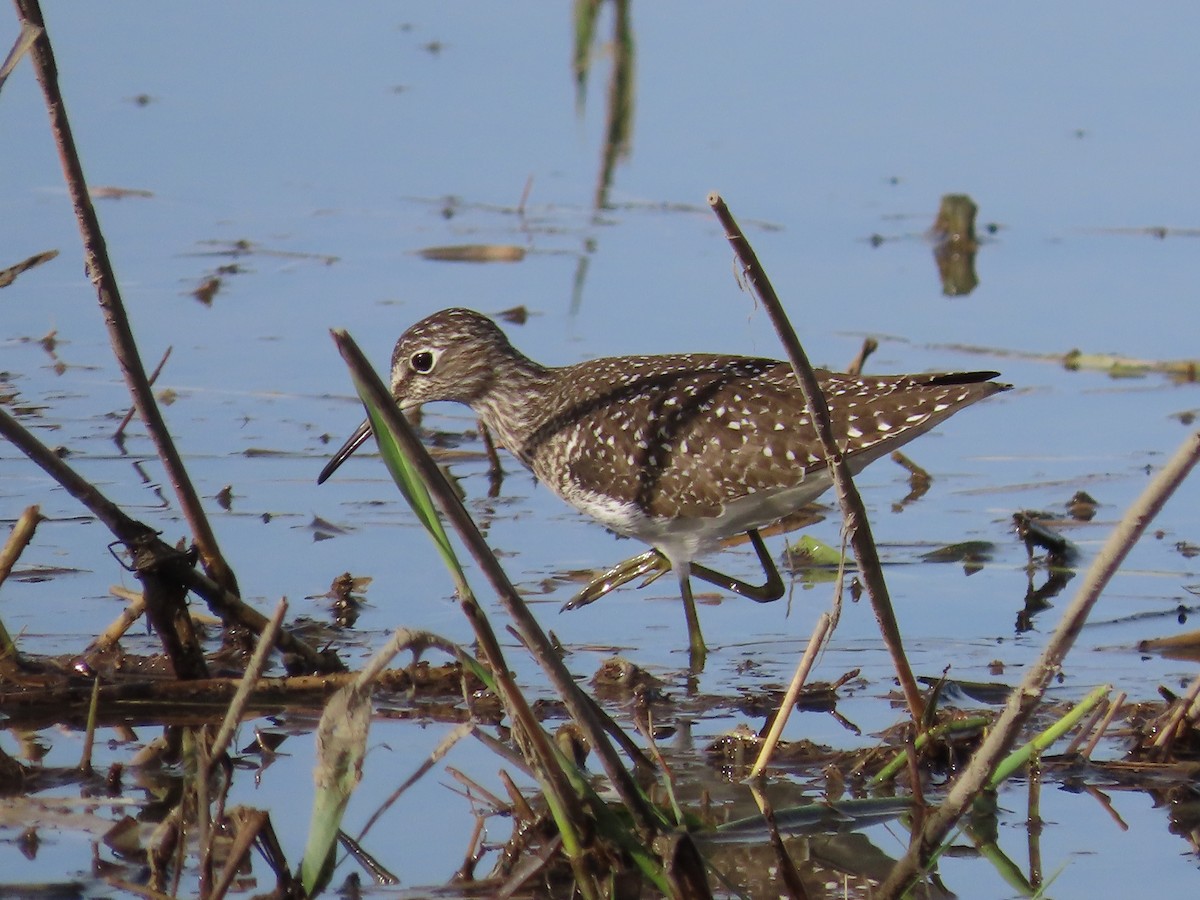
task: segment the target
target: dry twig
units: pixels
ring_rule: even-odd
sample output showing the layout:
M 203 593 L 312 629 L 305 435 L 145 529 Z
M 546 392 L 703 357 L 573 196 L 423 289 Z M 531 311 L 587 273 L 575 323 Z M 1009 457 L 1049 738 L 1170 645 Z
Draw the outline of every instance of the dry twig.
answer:
M 844 524 L 881 632 L 891 655 L 913 721 L 919 724 L 923 719 L 925 704 L 904 652 L 901 636 L 882 572 L 882 568 L 861 497 L 854 486 L 849 469 L 833 435 L 827 403 L 804 351 L 756 255 L 719 195 L 711 192 L 707 200 L 726 231 L 726 235 L 743 268 L 745 277 L 769 315 L 792 364 L 826 456 L 826 460 L 843 514 Z

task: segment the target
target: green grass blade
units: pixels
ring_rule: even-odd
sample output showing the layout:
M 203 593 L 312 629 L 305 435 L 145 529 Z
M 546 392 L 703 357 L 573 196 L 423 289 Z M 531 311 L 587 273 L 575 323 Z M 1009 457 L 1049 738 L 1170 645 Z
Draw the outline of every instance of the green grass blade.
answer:
M 352 685 L 343 688 L 333 695 L 325 706 L 317 731 L 317 763 L 314 775 L 316 785 L 308 838 L 300 870 L 301 880 L 307 896 L 313 896 L 327 881 L 332 872 L 332 865 L 338 834 L 349 799 L 360 780 L 371 716 L 371 700 L 369 687 L 365 690 Z
M 1088 694 L 1065 715 L 1025 745 L 1009 754 L 998 766 L 988 783 L 988 788 L 995 789 L 1007 778 L 1027 763 L 1034 752 L 1041 753 L 1077 724 L 1111 693 L 1113 685 L 1101 685 Z
M 394 481 L 419 520 L 431 538 L 461 592 L 468 590 L 463 570 L 423 480 L 405 455 L 378 408 L 374 405 L 359 373 L 351 365 L 351 377 L 367 412 L 380 453 Z

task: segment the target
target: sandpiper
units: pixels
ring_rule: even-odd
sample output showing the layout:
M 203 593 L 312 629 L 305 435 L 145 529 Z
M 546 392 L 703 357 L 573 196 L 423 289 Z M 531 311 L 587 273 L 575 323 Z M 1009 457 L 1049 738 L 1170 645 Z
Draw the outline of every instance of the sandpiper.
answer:
M 406 410 L 431 401 L 454 401 L 470 407 L 502 446 L 563 500 L 615 532 L 647 542 L 667 559 L 679 579 L 694 660 L 706 652 L 690 586 L 691 575 L 763 600 L 778 599 L 784 586 L 756 531 L 817 498 L 832 485 L 824 455 L 790 364 L 770 359 L 706 354 L 607 357 L 558 368 L 542 366 L 519 352 L 490 318 L 469 309 L 454 308 L 440 311 L 410 327 L 396 343 L 391 362 L 391 386 L 397 405 Z M 818 379 L 829 407 L 834 432 L 853 473 L 925 432 L 964 407 L 1007 388 L 989 371 L 856 377 L 818 369 Z M 760 589 L 694 563 L 726 537 L 745 532 L 751 537 L 768 580 Z M 327 464 L 317 480 L 323 483 L 372 433 L 365 421 Z

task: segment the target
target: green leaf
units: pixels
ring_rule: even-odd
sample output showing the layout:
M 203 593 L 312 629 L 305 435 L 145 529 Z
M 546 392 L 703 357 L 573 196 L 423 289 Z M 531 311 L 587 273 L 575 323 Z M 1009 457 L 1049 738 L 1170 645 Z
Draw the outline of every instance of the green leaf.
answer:
M 370 396 L 358 374 L 352 368 L 351 373 L 357 391 L 366 409 L 380 453 L 394 481 L 434 543 L 460 591 L 468 591 L 465 575 L 423 480 L 402 450 L 395 434 L 391 432 L 379 409 L 371 402 Z

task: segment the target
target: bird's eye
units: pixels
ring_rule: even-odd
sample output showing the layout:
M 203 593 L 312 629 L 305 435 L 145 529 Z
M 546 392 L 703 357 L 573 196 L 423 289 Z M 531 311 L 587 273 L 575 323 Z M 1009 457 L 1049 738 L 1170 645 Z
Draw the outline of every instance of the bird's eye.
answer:
M 421 374 L 427 374 L 433 369 L 435 358 L 433 353 L 429 351 L 421 351 L 414 354 L 411 359 L 411 365 L 414 371 Z

